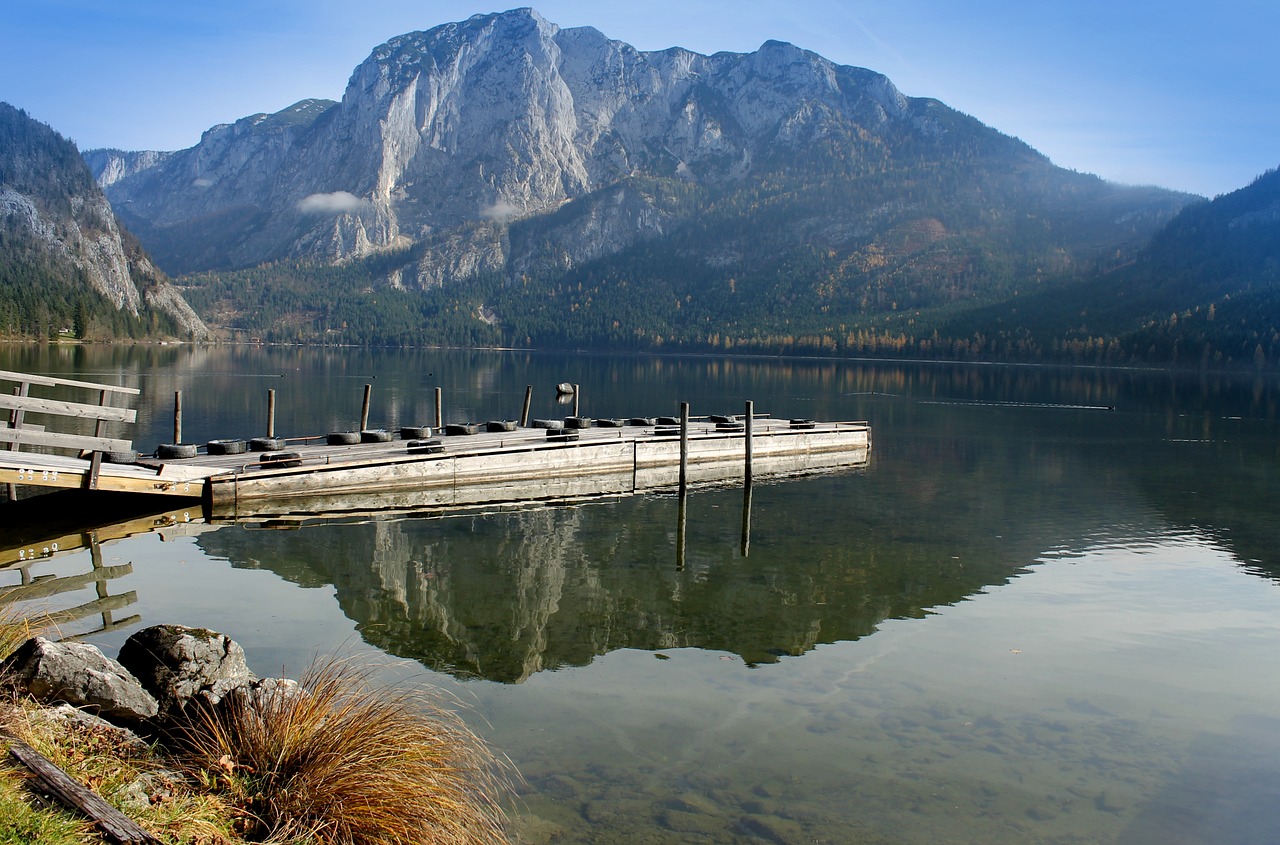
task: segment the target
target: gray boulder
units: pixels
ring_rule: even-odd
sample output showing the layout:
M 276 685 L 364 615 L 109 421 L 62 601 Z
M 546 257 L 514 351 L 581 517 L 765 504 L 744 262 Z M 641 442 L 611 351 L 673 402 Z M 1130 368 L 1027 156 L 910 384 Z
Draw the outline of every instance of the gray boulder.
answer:
M 197 697 L 214 705 L 230 692 L 257 679 L 248 669 L 243 649 L 226 635 L 206 629 L 174 625 L 157 625 L 138 631 L 126 640 L 119 653 L 119 660 L 159 702 L 160 713 L 164 716 L 183 710 L 189 701 Z
M 157 715 L 159 702 L 121 664 L 107 657 L 96 647 L 80 643 L 60 643 L 36 636 L 28 641 L 0 665 L 0 674 L 6 674 L 22 686 L 36 699 L 47 703 L 62 702 L 94 712 L 111 721 L 129 723 L 139 723 Z

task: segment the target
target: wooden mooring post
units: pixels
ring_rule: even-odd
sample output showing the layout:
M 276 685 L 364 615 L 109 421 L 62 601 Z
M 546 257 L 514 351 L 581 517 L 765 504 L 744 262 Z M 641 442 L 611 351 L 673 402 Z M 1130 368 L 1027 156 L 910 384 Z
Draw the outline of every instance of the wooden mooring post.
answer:
M 744 451 L 744 484 L 749 489 L 752 483 L 753 463 L 753 434 L 754 404 L 753 400 L 747 400 L 745 404 Z
M 575 383 L 573 386 L 574 390 L 573 397 L 573 416 L 578 417 L 580 414 L 580 398 L 581 392 L 580 385 Z
M 266 438 L 275 438 L 275 422 L 276 400 L 276 393 L 275 389 L 268 389 L 267 406 L 267 415 Z
M 680 430 L 679 435 L 680 439 L 679 458 L 679 492 L 682 499 L 687 493 L 688 438 L 690 408 L 689 402 L 682 402 L 680 406 Z
M 522 427 L 527 427 L 529 422 L 529 418 L 531 406 L 532 389 L 532 385 L 527 385 L 525 393 L 521 417 L 519 425 Z
M 439 386 L 434 389 L 435 409 L 435 428 L 437 431 L 443 427 L 442 416 L 442 390 Z
M 368 423 L 370 410 L 371 392 L 371 384 L 365 384 L 364 387 L 361 413 L 359 430 L 364 431 L 368 429 Z
M 174 436 L 173 443 L 179 446 L 182 442 L 182 391 L 178 389 L 175 393 L 173 422 Z

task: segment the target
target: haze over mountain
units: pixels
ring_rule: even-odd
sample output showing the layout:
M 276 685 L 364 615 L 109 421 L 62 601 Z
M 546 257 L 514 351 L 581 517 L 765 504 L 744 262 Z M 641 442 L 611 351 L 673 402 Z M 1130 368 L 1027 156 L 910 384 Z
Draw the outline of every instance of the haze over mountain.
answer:
M 72 143 L 8 103 L 0 103 L 0 336 L 49 338 L 67 329 L 82 338 L 165 334 L 204 340 L 209 331 L 128 232 L 119 227 L 110 206 Z
M 591 28 L 560 29 L 529 9 L 516 9 L 400 36 L 377 48 L 354 72 L 341 102 L 307 100 L 274 115 L 258 114 L 207 131 L 198 146 L 174 153 L 91 151 L 86 157 L 118 212 L 169 272 L 190 274 L 184 289 L 205 315 L 226 327 L 280 340 L 531 345 L 914 354 L 1045 354 L 1059 335 L 994 344 L 981 327 L 960 337 L 937 331 L 973 311 L 1106 273 L 1133 260 L 1149 239 L 1195 197 L 1154 188 L 1120 186 L 1057 167 L 1028 146 L 934 100 L 905 97 L 880 73 L 833 63 L 789 44 L 769 41 L 753 53 L 640 52 Z

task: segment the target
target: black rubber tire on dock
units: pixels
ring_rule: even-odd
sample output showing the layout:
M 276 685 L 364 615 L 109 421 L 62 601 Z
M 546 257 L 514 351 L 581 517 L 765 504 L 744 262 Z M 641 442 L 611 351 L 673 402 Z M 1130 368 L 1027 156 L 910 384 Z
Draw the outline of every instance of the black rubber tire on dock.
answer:
M 633 417 L 628 420 L 628 425 L 633 426 L 651 426 L 656 424 L 656 418 L 650 417 Z
M 570 442 L 579 440 L 580 435 L 577 430 L 555 429 L 547 429 L 546 437 L 548 442 Z
M 264 452 L 259 459 L 260 463 L 266 468 L 290 468 L 299 466 L 301 463 L 301 457 L 299 453 L 295 452 Z
M 235 455 L 244 453 L 247 449 L 247 445 L 245 441 L 241 439 L 217 439 L 206 442 L 206 452 L 210 455 Z
M 564 427 L 568 429 L 583 429 L 592 427 L 594 420 L 588 417 L 575 416 L 565 417 L 564 423 Z
M 412 440 L 407 443 L 407 451 L 411 454 L 433 454 L 443 452 L 445 447 L 439 439 L 431 439 L 427 440 Z
M 356 431 L 343 431 L 341 432 L 332 432 L 327 435 L 326 440 L 327 445 L 354 445 L 361 442 L 361 433 Z
M 248 447 L 250 451 L 257 452 L 265 452 L 283 449 L 285 445 L 285 439 L 273 437 L 262 437 L 260 438 L 253 438 L 248 441 Z
M 716 431 L 721 432 L 744 432 L 746 427 L 744 422 L 740 421 L 730 421 L 726 422 L 716 422 Z
M 657 425 L 652 432 L 654 436 L 663 437 L 678 437 L 680 434 L 680 427 L 677 425 Z
M 176 459 L 182 459 L 194 457 L 197 453 L 197 448 L 196 444 L 163 444 L 158 446 L 155 453 L 158 458 L 167 460 Z
M 120 451 L 110 451 L 102 452 L 102 461 L 106 463 L 115 464 L 135 464 L 139 458 L 139 454 L 137 451 L 124 450 Z
M 400 438 L 403 440 L 410 440 L 431 438 L 432 432 L 432 428 L 425 426 L 406 426 L 400 428 Z
M 816 422 L 811 419 L 791 419 L 789 425 L 790 428 L 795 429 L 812 429 L 816 427 Z
M 366 429 L 359 432 L 359 439 L 361 443 L 382 443 L 389 442 L 393 439 L 391 433 L 382 429 Z
M 708 420 L 715 423 L 730 423 L 735 421 L 734 417 L 726 415 L 720 415 L 712 414 L 714 415 L 709 415 Z
M 681 420 L 677 417 L 669 416 L 661 416 L 656 418 L 656 424 L 665 426 L 668 425 L 674 425 L 678 426 Z
M 457 424 L 446 424 L 444 432 L 447 435 L 473 435 L 479 432 L 479 425 L 472 423 L 461 423 Z
M 563 424 L 560 420 L 544 419 L 534 419 L 532 422 L 532 428 L 553 429 L 559 429 L 563 428 Z
M 603 419 L 597 419 L 595 423 L 596 427 L 605 428 L 620 428 L 625 425 L 625 421 L 620 419 L 614 419 L 607 418 Z
M 513 420 L 491 420 L 486 423 L 486 430 L 489 432 L 511 432 L 516 430 L 518 424 Z

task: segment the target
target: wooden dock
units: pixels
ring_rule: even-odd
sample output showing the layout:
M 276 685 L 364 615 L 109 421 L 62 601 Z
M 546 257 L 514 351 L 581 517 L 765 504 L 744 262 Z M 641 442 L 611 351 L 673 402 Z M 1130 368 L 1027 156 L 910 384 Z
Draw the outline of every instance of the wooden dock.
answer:
M 376 430 L 353 433 L 360 442 L 345 446 L 326 435 L 269 442 L 264 450 L 212 455 L 213 447 L 187 447 L 181 457 L 139 457 L 134 464 L 102 461 L 104 450 L 129 449 L 129 441 L 69 435 L 31 439 L 11 420 L 5 441 L 77 449 L 75 456 L 13 451 L 0 452 L 0 483 L 123 492 L 201 500 L 204 518 L 217 521 L 294 515 L 386 510 L 437 510 L 490 504 L 566 500 L 677 489 L 684 485 L 721 484 L 866 466 L 872 441 L 868 423 L 777 419 L 752 413 L 727 417 L 688 418 L 687 409 L 681 420 L 591 420 L 574 416 L 561 422 L 535 421 L 536 427 L 505 426 L 511 430 L 477 431 L 485 426 L 446 426 L 443 436 L 404 438 Z M 47 386 L 99 391 L 99 405 L 39 400 L 39 408 L 14 396 L 6 407 L 94 419 L 127 421 L 133 412 L 108 406 L 107 398 L 119 388 L 0 372 L 0 380 L 17 377 Z

